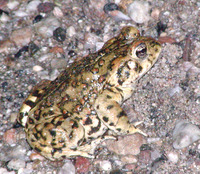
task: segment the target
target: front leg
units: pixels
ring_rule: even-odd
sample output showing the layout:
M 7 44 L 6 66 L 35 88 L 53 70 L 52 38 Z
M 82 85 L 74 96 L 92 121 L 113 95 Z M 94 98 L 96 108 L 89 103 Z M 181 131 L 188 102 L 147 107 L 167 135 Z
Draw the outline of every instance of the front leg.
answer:
M 112 130 L 116 133 L 120 135 L 131 134 L 137 133 L 137 132 L 146 136 L 146 134 L 141 131 L 142 130 L 136 128 L 134 125 L 129 122 L 127 115 L 120 105 L 123 100 L 123 97 L 121 93 L 115 88 L 110 88 L 105 90 L 104 90 L 102 94 L 99 95 L 95 102 L 95 108 L 99 117 L 108 128 Z

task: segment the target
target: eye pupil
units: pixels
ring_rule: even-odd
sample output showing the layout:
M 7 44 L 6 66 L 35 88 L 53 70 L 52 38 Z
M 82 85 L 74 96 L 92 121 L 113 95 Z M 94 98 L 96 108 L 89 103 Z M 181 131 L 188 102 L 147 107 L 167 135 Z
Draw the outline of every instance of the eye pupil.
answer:
M 136 51 L 136 55 L 137 57 L 142 59 L 146 58 L 147 54 L 147 48 L 145 44 L 144 43 L 140 43 L 142 44 L 138 45 L 138 47 Z

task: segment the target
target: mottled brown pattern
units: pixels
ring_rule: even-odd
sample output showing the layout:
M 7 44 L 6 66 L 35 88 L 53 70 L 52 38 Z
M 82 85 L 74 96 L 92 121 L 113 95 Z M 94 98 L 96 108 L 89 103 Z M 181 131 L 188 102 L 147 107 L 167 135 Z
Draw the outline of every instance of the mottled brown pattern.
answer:
M 156 61 L 161 50 L 160 44 L 152 38 L 142 37 L 139 35 L 139 31 L 135 28 L 129 26 L 123 28 L 118 36 L 111 39 L 105 43 L 101 50 L 96 53 L 90 54 L 79 61 L 74 63 L 60 74 L 55 81 L 47 81 L 43 84 L 38 85 L 23 103 L 19 114 L 18 121 L 24 126 L 29 144 L 37 151 L 50 160 L 60 159 L 64 156 L 68 157 L 81 156 L 92 158 L 94 153 L 95 147 L 102 141 L 106 139 L 115 139 L 114 134 L 123 135 L 137 133 L 135 132 L 144 133 L 129 123 L 129 122 L 126 114 L 120 106 L 122 102 L 131 96 L 133 89 L 133 84 L 145 73 L 149 70 Z M 104 133 L 109 129 L 113 131 L 113 136 L 104 136 Z

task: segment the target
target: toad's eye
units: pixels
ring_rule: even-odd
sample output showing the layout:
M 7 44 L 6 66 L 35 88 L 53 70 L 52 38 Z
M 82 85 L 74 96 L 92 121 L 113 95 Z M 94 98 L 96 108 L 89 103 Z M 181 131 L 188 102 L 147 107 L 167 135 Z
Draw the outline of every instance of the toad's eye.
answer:
M 145 43 L 141 43 L 136 47 L 135 51 L 135 55 L 140 59 L 143 59 L 147 57 L 147 48 Z

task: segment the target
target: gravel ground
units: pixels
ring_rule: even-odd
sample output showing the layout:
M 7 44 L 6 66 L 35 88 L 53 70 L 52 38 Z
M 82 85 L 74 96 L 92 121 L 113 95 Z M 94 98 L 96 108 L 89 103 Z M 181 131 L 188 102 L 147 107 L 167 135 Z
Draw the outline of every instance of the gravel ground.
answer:
M 200 136 L 200 47 L 200 2 L 196 0 L 189 1 L 183 0 L 172 0 L 166 1 L 158 0 L 136 1 L 129 0 L 113 1 L 99 1 L 95 0 L 85 1 L 78 0 L 48 1 L 33 0 L 29 1 L 15 0 L 0 0 L 0 130 L 0 173 L 5 174 L 56 173 L 62 174 L 67 173 L 107 173 L 118 174 L 122 173 L 165 174 L 200 173 L 200 146 L 199 142 Z M 108 141 L 104 142 L 96 149 L 96 159 L 88 159 L 81 157 L 54 162 L 49 161 L 33 151 L 26 141 L 23 129 L 16 124 L 17 114 L 22 103 L 34 86 L 43 79 L 53 80 L 60 72 L 74 60 L 97 50 L 110 38 L 118 34 L 120 29 L 127 24 L 137 27 L 143 35 L 158 39 L 162 44 L 163 48 L 159 59 L 155 65 L 136 85 L 135 92 L 131 98 L 122 105 L 127 112 L 131 121 L 144 121 L 140 128 L 148 134 L 147 138 L 137 134 L 118 138 L 118 142 Z

